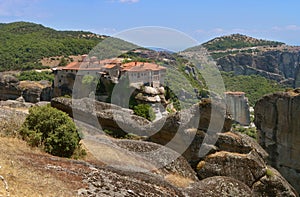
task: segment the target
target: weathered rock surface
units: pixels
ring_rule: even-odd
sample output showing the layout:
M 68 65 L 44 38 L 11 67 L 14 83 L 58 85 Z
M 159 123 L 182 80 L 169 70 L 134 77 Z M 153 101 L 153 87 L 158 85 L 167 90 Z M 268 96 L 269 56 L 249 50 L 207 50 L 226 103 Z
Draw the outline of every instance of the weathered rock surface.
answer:
M 263 160 L 253 151 L 247 154 L 233 153 L 231 152 L 222 151 L 209 155 L 202 161 L 198 164 L 197 169 L 198 176 L 202 179 L 209 177 L 216 176 L 228 176 L 241 181 L 250 187 L 258 180 L 265 175 L 265 164 Z
M 34 82 L 32 81 L 21 81 L 18 87 L 22 92 L 22 96 L 26 102 L 36 103 L 40 101 L 50 101 L 52 96 L 52 94 L 51 83 L 47 81 Z
M 272 94 L 264 97 L 255 104 L 255 123 L 257 127 L 259 136 L 259 144 L 270 154 L 269 160 L 270 164 L 280 172 L 295 188 L 300 193 L 300 157 L 299 159 L 300 151 L 300 120 L 299 122 L 300 112 L 299 108 L 300 104 L 300 97 L 299 90 Z
M 78 193 L 81 196 L 97 196 L 106 197 L 117 196 L 121 197 L 132 196 L 169 196 L 171 197 L 175 196 L 179 197 L 184 196 L 180 190 L 158 177 L 152 176 L 148 174 L 138 172 L 134 172 L 118 170 L 114 168 L 105 168 L 95 167 L 87 176 L 85 180 L 88 184 L 88 188 L 79 190 Z
M 246 97 L 244 92 L 225 92 L 226 100 L 227 111 L 229 112 L 232 117 L 233 120 L 241 125 L 249 125 L 250 123 L 250 113 L 249 109 L 248 98 Z
M 257 182 L 253 184 L 252 189 L 255 196 L 276 196 L 280 197 L 281 196 L 296 197 L 297 193 L 294 189 L 290 187 L 289 183 L 285 180 L 277 170 L 269 166 L 267 167 L 269 172 Z
M 239 181 L 229 177 L 216 176 L 214 177 L 207 178 L 199 182 L 194 184 L 192 188 L 187 190 L 187 192 L 188 196 L 195 197 L 208 197 L 206 196 L 213 197 L 227 196 L 242 197 L 249 197 L 253 196 L 251 190 L 248 186 L 243 183 Z
M 21 96 L 21 90 L 18 89 L 19 81 L 17 78 L 11 75 L 3 74 L 5 73 L 0 73 L 0 100 L 12 100 L 16 99 Z

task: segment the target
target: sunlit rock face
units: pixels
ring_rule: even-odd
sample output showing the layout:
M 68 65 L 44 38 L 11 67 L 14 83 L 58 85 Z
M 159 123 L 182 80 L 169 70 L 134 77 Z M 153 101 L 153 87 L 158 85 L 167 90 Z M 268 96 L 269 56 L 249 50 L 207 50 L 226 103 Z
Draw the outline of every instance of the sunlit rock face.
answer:
M 295 188 L 299 194 L 300 188 L 300 147 L 300 123 L 299 119 L 300 115 L 300 89 L 291 91 L 272 94 L 264 97 L 256 103 L 255 110 L 255 123 L 257 127 L 259 136 L 259 144 L 270 154 L 269 160 L 271 165 L 277 169 Z

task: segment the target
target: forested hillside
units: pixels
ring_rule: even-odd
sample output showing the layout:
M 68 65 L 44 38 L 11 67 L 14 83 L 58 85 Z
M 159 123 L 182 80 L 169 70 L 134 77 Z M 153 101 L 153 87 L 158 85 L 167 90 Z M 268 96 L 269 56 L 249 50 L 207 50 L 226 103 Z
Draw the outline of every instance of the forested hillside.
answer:
M 39 67 L 39 60 L 44 57 L 76 55 L 81 54 L 89 53 L 90 50 L 106 37 L 100 36 L 90 32 L 76 31 L 59 31 L 36 24 L 25 22 L 14 22 L 16 23 L 0 24 L 0 71 L 9 70 L 14 70 L 27 69 Z

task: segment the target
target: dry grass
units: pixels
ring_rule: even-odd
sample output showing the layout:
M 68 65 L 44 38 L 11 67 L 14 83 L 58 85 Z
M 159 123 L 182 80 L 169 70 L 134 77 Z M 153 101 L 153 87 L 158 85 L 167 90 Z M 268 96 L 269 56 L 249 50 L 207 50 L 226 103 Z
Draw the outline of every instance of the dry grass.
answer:
M 180 188 L 186 188 L 191 185 L 191 184 L 195 182 L 194 181 L 188 178 L 181 176 L 177 174 L 167 174 L 169 175 L 165 176 L 165 180 L 172 184 L 172 185 L 176 186 Z
M 82 181 L 82 173 L 88 170 L 88 168 L 82 164 L 74 163 L 70 160 L 54 157 L 41 152 L 37 149 L 33 149 L 27 146 L 26 143 L 16 138 L 0 137 L 0 174 L 8 182 L 10 196 L 26 196 L 30 197 L 35 196 L 77 196 L 77 190 L 86 186 Z M 6 196 L 6 194 L 2 183 L 0 183 L 0 196 Z M 71 172 L 79 172 L 77 174 Z
M 81 162 L 76 162 L 73 160 L 60 158 L 49 155 L 39 149 L 28 146 L 26 142 L 19 139 L 17 131 L 24 121 L 25 117 L 12 114 L 3 119 L 0 120 L 0 176 L 2 176 L 8 184 L 10 196 L 32 197 L 37 196 L 76 196 L 78 189 L 86 187 L 85 183 L 82 182 L 85 173 L 89 171 L 89 168 Z M 7 192 L 1 179 L 0 180 L 0 197 L 7 196 Z M 93 160 L 93 158 L 88 152 L 87 159 L 89 160 Z
M 25 119 L 25 117 L 20 117 L 15 114 L 13 115 L 8 117 L 4 119 L 0 120 L 0 136 L 4 136 L 17 137 L 18 133 L 16 132 L 19 130 Z

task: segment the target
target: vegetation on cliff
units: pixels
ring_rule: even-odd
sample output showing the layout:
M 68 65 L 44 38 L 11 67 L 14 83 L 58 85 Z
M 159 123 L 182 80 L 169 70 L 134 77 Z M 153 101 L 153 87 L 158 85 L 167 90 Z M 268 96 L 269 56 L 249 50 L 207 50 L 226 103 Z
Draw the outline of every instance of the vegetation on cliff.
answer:
M 256 102 L 257 101 L 262 97 L 267 94 L 272 93 L 279 91 L 284 91 L 284 87 L 283 87 L 276 82 L 265 78 L 260 76 L 254 75 L 245 76 L 243 75 L 235 75 L 232 73 L 222 72 L 222 75 L 225 85 L 227 91 L 240 91 L 245 92 L 247 97 L 248 97 L 250 106 L 254 106 Z
M 46 80 L 52 82 L 54 81 L 54 76 L 52 72 L 48 71 L 43 72 L 39 72 L 32 70 L 30 71 L 24 71 L 20 73 L 17 77 L 20 81 L 26 81 L 24 80 L 33 81 L 37 81 Z

